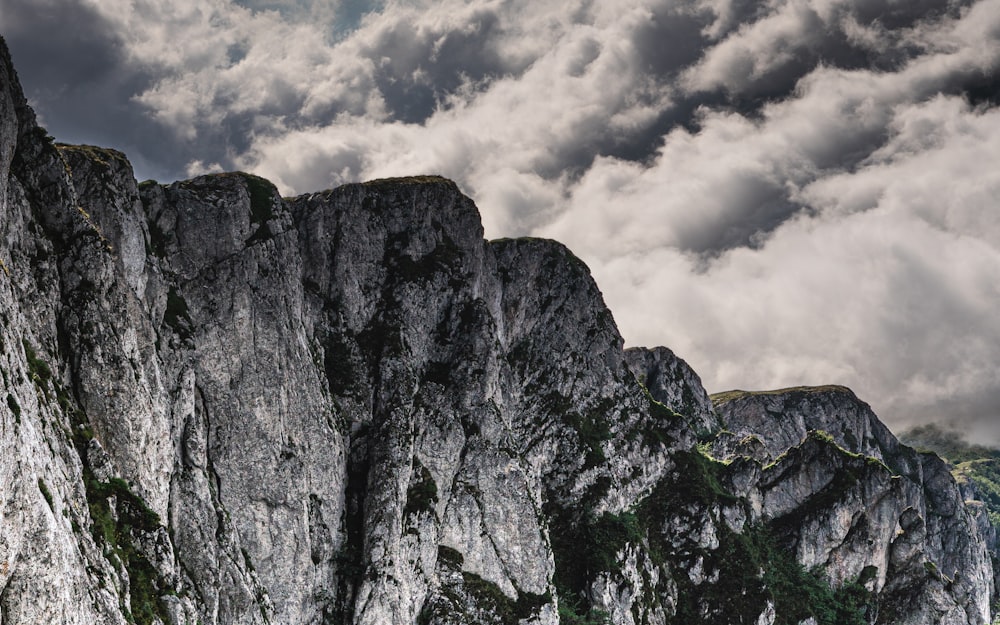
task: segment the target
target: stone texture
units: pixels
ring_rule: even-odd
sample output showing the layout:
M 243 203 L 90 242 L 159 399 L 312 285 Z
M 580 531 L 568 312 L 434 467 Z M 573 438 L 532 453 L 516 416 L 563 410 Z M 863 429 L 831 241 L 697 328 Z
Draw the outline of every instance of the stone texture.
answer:
M 687 363 L 665 347 L 648 348 L 642 347 L 633 347 L 624 351 L 630 368 L 640 383 L 646 386 L 652 397 L 674 411 L 688 418 L 693 428 L 698 432 L 711 433 L 720 429 L 720 421 L 714 410 L 710 397 L 704 389 L 699 376 Z
M 844 389 L 801 389 L 767 394 L 733 393 L 710 402 L 695 372 L 666 348 L 623 350 L 622 339 L 586 266 L 557 242 L 531 239 L 484 241 L 478 210 L 450 181 L 435 177 L 382 180 L 284 199 L 268 181 L 243 173 L 218 174 L 170 184 L 137 183 L 126 157 L 110 149 L 56 145 L 34 121 L 5 49 L 0 48 L 0 512 L 0 623 L 224 624 L 303 623 L 413 624 L 594 622 L 625 624 L 788 622 L 791 608 L 771 568 L 812 569 L 829 592 L 861 579 L 869 596 L 868 623 L 988 623 L 993 574 L 983 538 L 983 514 L 967 504 L 943 462 L 900 445 L 864 404 Z M 823 622 L 819 614 L 795 613 L 800 622 Z

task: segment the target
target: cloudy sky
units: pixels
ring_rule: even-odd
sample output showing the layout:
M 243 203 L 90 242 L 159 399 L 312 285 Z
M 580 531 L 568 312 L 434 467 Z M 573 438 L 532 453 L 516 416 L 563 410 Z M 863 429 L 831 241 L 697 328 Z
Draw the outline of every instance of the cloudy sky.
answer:
M 243 169 L 269 177 L 288 195 L 376 177 L 434 172 L 453 178 L 479 205 L 489 237 L 532 235 L 561 239 L 590 265 L 629 345 L 668 345 L 697 368 L 710 392 L 830 383 L 852 386 L 894 429 L 929 420 L 950 421 L 971 435 L 1000 440 L 1000 29 L 1000 0 L 467 0 L 0 0 L 0 26 L 40 120 L 58 140 L 113 146 L 128 152 L 139 177 L 168 181 L 217 170 Z

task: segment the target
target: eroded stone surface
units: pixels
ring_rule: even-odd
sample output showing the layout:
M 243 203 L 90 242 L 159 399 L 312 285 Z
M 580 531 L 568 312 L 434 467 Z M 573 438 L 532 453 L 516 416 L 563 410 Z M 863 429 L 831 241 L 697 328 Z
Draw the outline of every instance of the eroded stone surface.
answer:
M 696 374 L 666 348 L 627 350 L 587 268 L 558 242 L 525 239 L 485 242 L 477 208 L 448 180 L 430 177 L 375 181 L 283 200 L 268 181 L 238 172 L 168 184 L 137 183 L 125 155 L 101 148 L 55 145 L 36 125 L 4 50 L 0 56 L 0 452 L 0 620 L 6 623 L 352 623 L 389 624 L 612 622 L 616 624 L 777 622 L 792 616 L 770 568 L 797 562 L 829 588 L 858 582 L 869 595 L 868 623 L 988 623 L 993 576 L 983 539 L 982 511 L 970 511 L 943 462 L 900 445 L 864 404 L 844 389 L 803 389 L 767 394 L 732 393 L 711 404 Z

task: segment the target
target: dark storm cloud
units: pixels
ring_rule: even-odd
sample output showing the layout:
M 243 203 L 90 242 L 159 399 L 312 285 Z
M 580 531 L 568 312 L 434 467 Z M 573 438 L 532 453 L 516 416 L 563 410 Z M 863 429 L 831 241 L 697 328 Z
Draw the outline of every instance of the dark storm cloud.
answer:
M 376 84 L 393 118 L 404 123 L 421 123 L 427 120 L 443 102 L 461 86 L 470 82 L 484 88 L 488 79 L 505 74 L 517 74 L 524 68 L 506 63 L 495 48 L 496 40 L 501 34 L 500 18 L 494 10 L 484 8 L 471 13 L 458 30 L 452 25 L 424 25 L 407 21 L 390 23 L 363 46 L 362 52 L 377 68 L 375 75 Z
M 81 85 L 99 84 L 120 70 L 123 44 L 112 26 L 90 7 L 37 0 L 6 0 L 3 9 L 4 36 L 18 51 L 17 63 L 22 82 L 33 91 L 45 96 L 48 103 L 73 90 L 82 91 Z M 61 35 L 57 37 L 42 35 L 57 32 Z
M 644 68 L 649 74 L 664 77 L 672 76 L 680 70 L 698 59 L 708 42 L 708 38 L 704 31 L 711 25 L 714 15 L 706 9 L 691 8 L 686 10 L 683 4 L 665 4 L 651 8 L 648 19 L 638 25 L 633 34 L 633 40 Z
M 76 0 L 6 0 L 3 23 L 19 68 L 39 111 L 59 140 L 103 142 L 125 149 L 144 171 L 192 174 L 223 168 L 249 169 L 273 179 L 286 193 L 310 191 L 357 179 L 428 172 L 449 176 L 478 201 L 490 236 L 532 234 L 559 238 L 589 262 L 629 343 L 668 344 L 696 366 L 710 390 L 834 383 L 851 385 L 893 424 L 942 418 L 942 414 L 989 432 L 1000 395 L 1000 288 L 1000 226 L 994 217 L 1000 190 L 1000 86 L 1000 0 L 630 0 L 622 2 L 497 0 L 363 3 L 356 0 L 138 0 L 84 6 Z M 51 42 L 41 31 L 71 32 L 74 39 Z
M 5 0 L 3 10 L 4 35 L 10 48 L 27 97 L 40 114 L 41 121 L 60 141 L 76 143 L 99 143 L 110 144 L 127 151 L 140 173 L 174 178 L 184 171 L 176 162 L 183 157 L 172 130 L 151 121 L 145 111 L 131 102 L 131 97 L 152 85 L 156 78 L 128 63 L 126 45 L 115 26 L 93 8 L 77 3 L 46 0 Z M 172 152 L 173 158 L 163 157 Z M 59 33 L 50 37 L 45 33 Z

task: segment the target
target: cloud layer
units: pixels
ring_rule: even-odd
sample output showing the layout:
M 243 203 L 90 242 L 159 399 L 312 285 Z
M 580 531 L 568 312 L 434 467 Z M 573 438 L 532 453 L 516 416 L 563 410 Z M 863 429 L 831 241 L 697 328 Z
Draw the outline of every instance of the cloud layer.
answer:
M 44 122 L 60 140 L 107 143 L 128 151 L 140 174 L 168 179 L 235 167 L 268 176 L 290 195 L 361 179 L 427 172 L 450 176 L 478 202 L 489 236 L 537 235 L 561 239 L 589 263 L 629 344 L 668 344 L 692 362 L 711 390 L 831 383 L 849 384 L 897 429 L 914 422 L 947 419 L 1000 442 L 1000 260 L 1000 109 L 1000 0 L 662 0 L 530 2 L 526 0 L 423 1 L 292 0 L 4 0 L 4 30 L 29 93 Z

